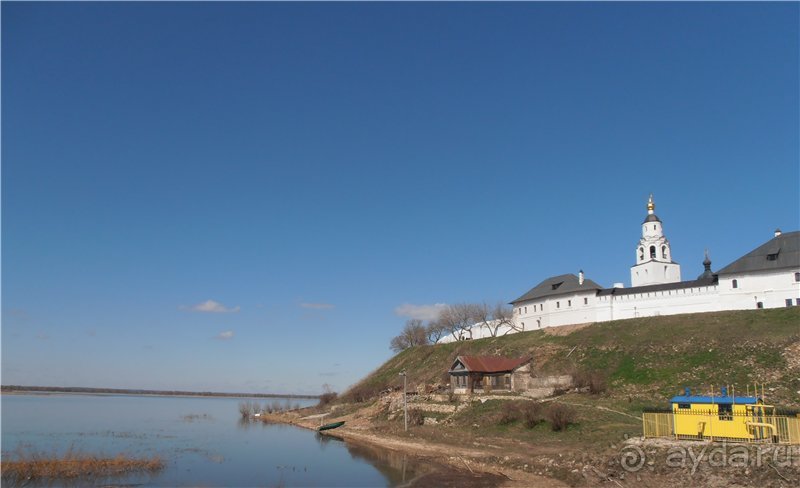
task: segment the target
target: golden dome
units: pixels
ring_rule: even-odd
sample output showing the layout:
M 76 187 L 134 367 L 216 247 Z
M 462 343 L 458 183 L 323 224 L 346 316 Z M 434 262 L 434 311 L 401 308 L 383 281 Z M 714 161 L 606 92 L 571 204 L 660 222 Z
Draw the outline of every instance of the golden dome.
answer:
M 653 196 L 651 193 L 649 199 L 647 206 L 647 209 L 649 213 L 652 213 L 654 211 L 655 207 L 655 205 L 653 201 Z

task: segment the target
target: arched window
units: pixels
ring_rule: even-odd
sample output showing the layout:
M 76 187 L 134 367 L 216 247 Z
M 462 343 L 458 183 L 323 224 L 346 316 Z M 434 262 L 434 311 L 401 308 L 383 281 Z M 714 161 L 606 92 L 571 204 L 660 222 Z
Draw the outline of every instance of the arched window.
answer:
M 650 257 L 651 259 L 655 259 L 656 257 L 656 247 L 654 246 L 650 246 Z
M 645 248 L 641 247 L 639 249 L 639 259 L 640 261 L 644 260 L 644 249 Z
M 667 258 L 667 249 L 665 245 L 662 245 L 662 249 L 661 247 L 662 253 L 662 258 L 665 259 Z
M 732 288 L 736 289 L 737 287 L 738 289 L 738 280 L 734 279 L 733 281 L 732 279 Z
M 800 282 L 800 272 L 797 272 L 794 274 L 794 278 L 795 282 Z

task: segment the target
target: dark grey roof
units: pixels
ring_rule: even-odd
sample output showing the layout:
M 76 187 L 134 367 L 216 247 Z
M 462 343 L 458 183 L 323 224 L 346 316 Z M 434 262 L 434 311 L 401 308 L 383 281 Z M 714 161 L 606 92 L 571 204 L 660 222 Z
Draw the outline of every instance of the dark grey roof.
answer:
M 654 214 L 648 214 L 646 218 L 643 223 L 652 222 L 661 222 L 659 218 Z
M 579 278 L 574 274 L 566 274 L 548 278 L 543 281 L 523 295 L 510 303 L 513 304 L 519 302 L 537 299 L 550 296 L 569 294 L 584 291 L 602 290 L 601 286 L 591 280 L 585 279 L 583 284 L 579 284 Z
M 709 279 L 713 278 L 714 275 L 711 269 L 711 265 L 712 263 L 709 257 L 707 249 L 706 250 L 704 259 L 702 264 L 704 265 L 704 272 L 697 278 L 698 280 Z
M 615 288 L 603 289 L 598 292 L 597 296 L 605 296 L 612 295 L 616 296 L 641 293 L 664 291 L 706 286 L 711 286 L 718 283 L 718 279 L 715 274 L 710 277 L 702 278 L 696 280 L 641 286 L 626 288 Z
M 800 268 L 800 231 L 795 231 L 782 234 L 774 238 L 720 270 L 717 274 L 735 274 L 762 271 L 778 270 L 788 268 Z

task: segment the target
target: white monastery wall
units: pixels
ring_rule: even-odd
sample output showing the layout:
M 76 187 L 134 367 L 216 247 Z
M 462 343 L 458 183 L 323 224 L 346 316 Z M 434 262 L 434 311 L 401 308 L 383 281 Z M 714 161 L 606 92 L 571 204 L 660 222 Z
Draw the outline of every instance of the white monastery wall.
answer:
M 800 298 L 800 282 L 796 273 L 800 273 L 800 269 L 791 269 L 772 272 L 765 272 L 740 275 L 735 274 L 719 276 L 719 298 L 721 309 L 726 310 L 739 310 L 759 308 L 757 303 L 761 303 L 763 308 L 774 308 L 788 306 L 787 300 L 792 300 L 792 304 L 797 306 Z

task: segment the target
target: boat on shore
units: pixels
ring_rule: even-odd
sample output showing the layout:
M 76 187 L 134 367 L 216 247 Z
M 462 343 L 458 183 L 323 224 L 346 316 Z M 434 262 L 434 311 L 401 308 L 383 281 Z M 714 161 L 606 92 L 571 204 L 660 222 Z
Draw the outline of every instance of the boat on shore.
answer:
M 327 424 L 321 426 L 316 430 L 321 431 L 335 429 L 345 424 L 345 421 L 338 421 L 340 422 L 336 422 Z

